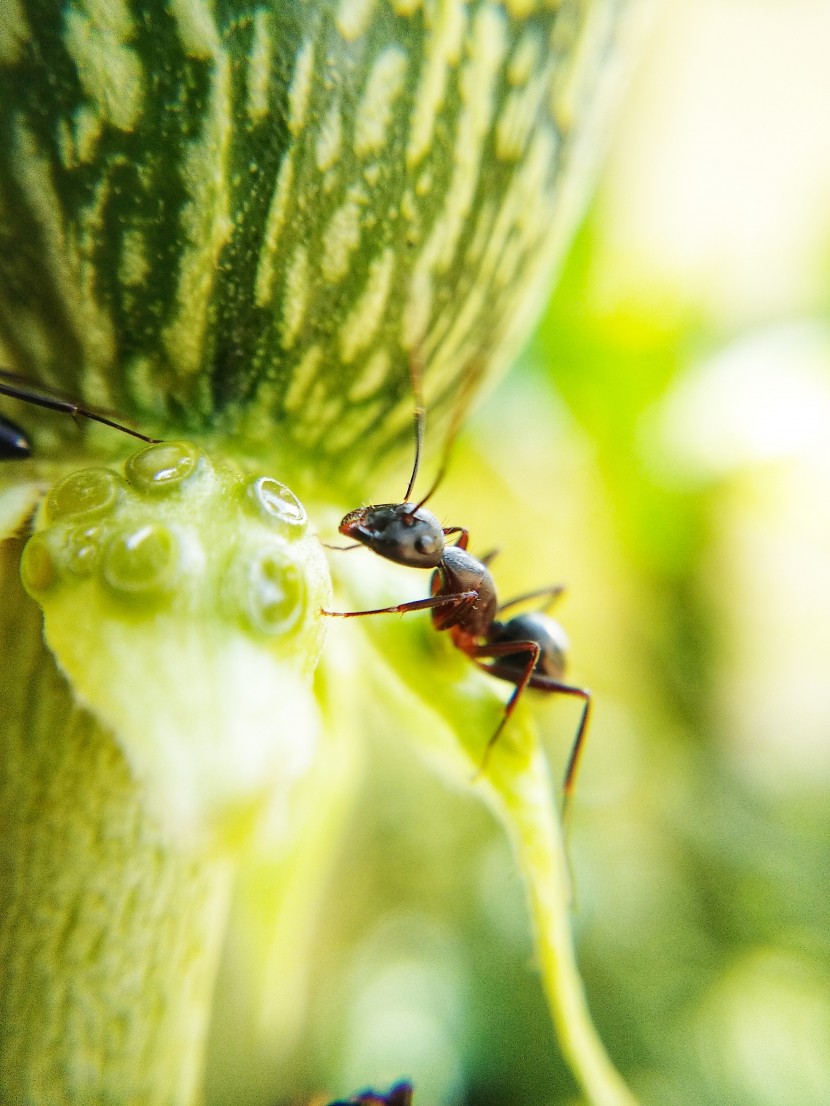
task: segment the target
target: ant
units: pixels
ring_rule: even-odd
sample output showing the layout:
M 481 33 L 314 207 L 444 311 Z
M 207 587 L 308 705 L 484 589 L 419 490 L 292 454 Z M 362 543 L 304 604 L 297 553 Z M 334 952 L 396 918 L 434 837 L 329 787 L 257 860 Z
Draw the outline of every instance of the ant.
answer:
M 526 688 L 581 698 L 584 704 L 564 775 L 562 812 L 564 817 L 574 788 L 579 761 L 589 722 L 592 699 L 590 691 L 563 682 L 567 641 L 563 628 L 543 612 L 565 590 L 560 585 L 538 589 L 499 605 L 495 585 L 488 567 L 494 552 L 478 560 L 468 551 L 469 531 L 459 526 L 444 527 L 425 505 L 437 489 L 445 474 L 449 453 L 460 423 L 461 404 L 457 408 L 437 477 L 426 495 L 417 504 L 410 501 L 419 467 L 426 415 L 421 392 L 420 371 L 413 358 L 410 362 L 410 375 L 415 401 L 415 457 L 403 502 L 371 505 L 352 510 L 340 521 L 339 532 L 383 557 L 408 567 L 433 569 L 430 597 L 379 609 L 347 612 L 323 611 L 326 615 L 345 618 L 431 609 L 435 631 L 448 631 L 454 646 L 490 675 L 514 684 L 514 690 L 504 707 L 503 716 L 487 744 L 475 778 L 485 771 L 492 750 Z M 545 595 L 548 601 L 542 609 L 503 620 L 497 616 L 514 606 Z M 459 535 L 453 544 L 445 540 L 452 535 Z
M 75 402 L 50 395 L 31 386 L 26 380 L 7 370 L 0 369 L 0 395 L 55 411 L 69 414 L 76 420 L 80 417 L 112 428 L 150 444 L 159 444 L 160 440 L 151 437 L 131 427 L 116 421 L 102 413 L 82 406 Z M 0 416 L 0 460 L 24 460 L 31 456 L 32 446 L 24 430 L 6 416 Z

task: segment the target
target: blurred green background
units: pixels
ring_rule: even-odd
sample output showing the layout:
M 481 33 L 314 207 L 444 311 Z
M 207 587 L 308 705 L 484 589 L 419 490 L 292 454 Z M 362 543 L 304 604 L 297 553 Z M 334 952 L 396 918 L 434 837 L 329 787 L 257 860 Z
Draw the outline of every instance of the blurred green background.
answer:
M 830 1102 L 830 110 L 830 9 L 824 0 L 669 0 L 656 6 L 655 26 L 635 74 L 599 190 L 542 324 L 517 366 L 471 417 L 433 507 L 445 521 L 470 527 L 473 551 L 501 550 L 494 570 L 502 597 L 560 580 L 569 588 L 557 611 L 572 639 L 572 677 L 596 692 L 596 710 L 570 826 L 578 950 L 592 1011 L 610 1053 L 644 1103 L 816 1106 Z M 372 759 L 325 899 L 306 1019 L 281 1051 L 247 1036 L 245 980 L 225 963 L 208 1090 L 210 1103 L 287 1102 L 412 1077 L 418 1106 L 562 1104 L 580 1101 L 555 1045 L 535 969 L 524 894 L 501 831 L 474 798 L 446 790 L 402 741 L 381 698 L 366 705 Z M 579 707 L 537 697 L 533 709 L 558 779 Z M 403 465 L 366 498 L 395 498 L 404 481 Z M 427 438 L 427 471 L 434 469 L 443 443 Z

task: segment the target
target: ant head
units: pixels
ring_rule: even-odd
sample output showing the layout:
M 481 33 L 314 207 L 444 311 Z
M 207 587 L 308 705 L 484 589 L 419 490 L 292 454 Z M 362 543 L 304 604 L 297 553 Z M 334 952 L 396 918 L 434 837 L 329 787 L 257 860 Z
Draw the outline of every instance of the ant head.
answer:
M 380 556 L 406 566 L 420 568 L 434 568 L 441 562 L 444 550 L 445 536 L 439 521 L 432 513 L 422 507 L 406 503 L 372 505 L 354 510 L 345 516 L 339 526 L 340 533 L 365 545 Z

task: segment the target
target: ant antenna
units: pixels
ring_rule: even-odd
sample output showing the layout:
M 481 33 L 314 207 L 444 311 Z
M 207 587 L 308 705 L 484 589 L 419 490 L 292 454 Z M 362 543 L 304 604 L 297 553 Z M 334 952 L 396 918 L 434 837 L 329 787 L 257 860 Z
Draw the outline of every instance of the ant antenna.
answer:
M 408 502 L 413 489 L 419 468 L 421 452 L 423 448 L 426 412 L 424 403 L 422 383 L 423 377 L 421 361 L 413 355 L 409 356 L 409 367 L 411 387 L 415 402 L 414 418 L 415 452 L 412 470 L 404 496 L 403 502 Z
M 7 370 L 0 369 L 0 394 L 50 410 L 68 414 L 75 418 L 82 417 L 120 431 L 149 444 L 158 444 L 161 440 L 150 437 L 136 429 L 111 419 L 102 413 L 79 405 L 71 401 L 47 395 L 30 387 L 22 378 Z M 3 380 L 11 382 L 3 384 Z
M 463 418 L 468 409 L 472 394 L 483 372 L 483 366 L 479 363 L 472 367 L 465 367 L 458 381 L 458 389 L 457 398 L 453 408 L 451 423 L 446 437 L 441 461 L 438 471 L 427 493 L 413 509 L 419 510 L 435 493 L 445 477 L 449 464 L 451 453 L 462 427 Z M 423 398 L 416 395 L 416 401 L 420 400 L 423 411 Z

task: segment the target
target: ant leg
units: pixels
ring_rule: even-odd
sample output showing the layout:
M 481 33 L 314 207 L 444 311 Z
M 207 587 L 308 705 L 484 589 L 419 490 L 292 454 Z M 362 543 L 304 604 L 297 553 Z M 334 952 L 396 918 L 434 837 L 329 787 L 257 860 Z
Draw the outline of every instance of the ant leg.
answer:
M 566 822 L 567 816 L 573 794 L 579 764 L 590 717 L 592 702 L 592 697 L 590 692 L 584 689 L 564 686 L 558 689 L 563 693 L 576 695 L 584 699 L 584 705 L 578 728 L 571 748 L 563 783 L 563 792 L 561 814 L 563 826 Z
M 527 685 L 549 693 L 568 695 L 582 699 L 584 704 L 578 727 L 570 751 L 563 781 L 561 815 L 563 824 L 566 823 L 569 807 L 574 791 L 582 753 L 591 715 L 592 693 L 586 689 L 564 683 L 540 673 L 531 673 L 527 681 Z M 484 670 L 497 677 L 511 681 L 515 679 L 515 669 L 496 663 L 491 665 L 479 664 Z M 515 691 L 511 703 L 516 697 Z
M 82 417 L 120 431 L 149 444 L 159 444 L 161 440 L 150 437 L 131 427 L 111 419 L 102 413 L 80 406 L 74 402 L 46 395 L 27 386 L 0 382 L 0 394 L 50 410 L 71 415 L 76 420 Z M 14 380 L 14 375 L 0 370 L 0 376 Z
M 323 547 L 335 551 L 348 551 L 363 547 L 361 543 L 354 543 L 344 546 L 336 545 L 326 542 L 319 542 Z
M 478 591 L 471 590 L 464 592 L 433 596 L 424 599 L 407 602 L 394 606 L 376 609 L 345 612 L 331 611 L 321 607 L 321 613 L 326 616 L 346 618 L 387 613 L 406 613 L 419 610 L 451 605 L 458 606 L 472 602 L 478 598 Z
M 524 652 L 529 653 L 529 659 L 517 679 L 516 669 L 512 669 L 508 679 L 516 684 L 514 690 L 505 706 L 501 721 L 487 743 L 480 765 L 473 779 L 477 779 L 486 769 L 492 750 L 509 719 L 522 693 L 530 681 L 541 650 L 539 642 L 527 641 L 507 642 L 474 646 L 465 652 L 484 670 L 494 674 L 497 667 L 485 664 L 476 658 L 494 658 Z
M 509 608 L 531 600 L 544 596 L 549 596 L 548 600 L 540 610 L 544 611 L 548 609 L 565 590 L 564 585 L 554 585 L 538 589 L 518 596 L 500 605 L 497 609 L 499 614 Z
M 492 562 L 501 551 L 497 548 L 490 550 L 485 554 L 477 559 L 488 568 Z

